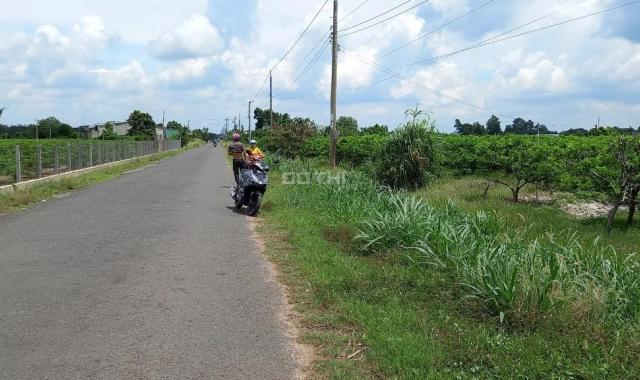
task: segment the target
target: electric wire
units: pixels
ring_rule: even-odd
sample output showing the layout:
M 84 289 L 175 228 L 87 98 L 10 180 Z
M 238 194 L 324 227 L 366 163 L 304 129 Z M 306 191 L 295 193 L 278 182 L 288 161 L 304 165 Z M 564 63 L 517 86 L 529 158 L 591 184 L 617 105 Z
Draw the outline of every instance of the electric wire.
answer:
M 437 90 L 431 87 L 418 82 L 404 75 L 383 66 L 376 62 L 367 60 L 358 54 L 350 51 L 342 46 L 340 49 L 353 56 L 362 62 L 392 76 L 400 79 L 416 87 L 424 89 L 433 93 L 439 97 L 447 99 L 474 109 L 493 114 L 508 119 L 513 119 L 513 117 L 476 105 L 446 94 L 442 90 Z
M 371 0 L 364 0 L 362 3 L 355 8 L 342 18 L 338 20 L 338 23 L 340 23 L 347 19 L 361 8 L 367 3 Z
M 405 48 L 410 45 L 427 37 L 466 17 L 476 12 L 482 8 L 496 1 L 497 0 L 490 0 L 472 9 L 464 14 L 457 17 L 430 31 L 424 34 L 413 40 L 406 43 L 395 49 L 388 52 L 381 56 L 382 59 L 393 54 Z
M 498 38 L 537 21 L 550 15 L 561 11 L 553 12 L 547 15 L 521 26 L 517 27 L 493 37 L 462 49 L 458 50 L 438 56 L 414 62 L 395 68 L 396 69 L 408 67 L 426 63 L 433 63 L 446 58 L 471 50 L 481 47 L 490 45 L 521 37 L 534 33 L 571 23 L 626 7 L 640 3 L 640 0 L 636 0 L 598 11 L 587 14 L 562 21 L 513 35 L 502 38 Z
M 403 11 L 388 17 L 373 24 L 368 25 L 357 30 L 342 34 L 343 35 L 340 36 L 345 37 L 364 31 L 381 24 L 404 14 L 425 4 L 431 0 L 423 0 L 423 1 Z
M 320 14 L 328 4 L 329 0 L 325 0 L 320 8 L 297 39 L 294 42 L 280 59 L 275 65 L 271 67 L 270 72 L 282 63 L 289 55 L 302 39 L 314 23 Z M 262 84 L 262 85 L 256 94 L 253 99 L 258 98 L 265 86 L 269 78 L 270 73 L 268 73 Z
M 409 3 L 413 1 L 414 0 L 408 0 L 392 8 L 373 17 L 353 25 L 348 27 L 343 28 L 340 32 L 350 30 L 374 20 L 387 14 Z

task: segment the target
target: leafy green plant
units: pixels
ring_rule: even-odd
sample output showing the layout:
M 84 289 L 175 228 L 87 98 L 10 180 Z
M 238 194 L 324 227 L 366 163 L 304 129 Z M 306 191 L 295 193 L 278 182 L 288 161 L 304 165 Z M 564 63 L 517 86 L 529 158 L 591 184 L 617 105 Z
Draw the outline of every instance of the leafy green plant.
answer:
M 414 120 L 409 122 L 392 133 L 377 161 L 377 178 L 381 184 L 397 189 L 416 189 L 429 183 L 439 172 L 441 151 L 440 138 L 436 132 L 434 123 L 430 118 L 419 119 L 420 115 L 419 111 L 414 114 Z

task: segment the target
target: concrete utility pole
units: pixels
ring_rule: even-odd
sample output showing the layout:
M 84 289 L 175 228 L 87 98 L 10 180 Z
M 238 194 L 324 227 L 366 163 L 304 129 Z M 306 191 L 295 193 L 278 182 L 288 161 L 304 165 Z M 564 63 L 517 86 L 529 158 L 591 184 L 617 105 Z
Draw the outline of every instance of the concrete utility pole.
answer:
M 273 125 L 273 86 L 272 75 L 272 71 L 271 69 L 269 74 L 270 86 L 270 126 L 272 129 Z
M 329 161 L 331 168 L 336 168 L 337 139 L 338 135 L 336 124 L 337 102 L 337 70 L 338 48 L 338 0 L 334 0 L 333 19 L 332 44 L 332 70 L 331 93 L 331 137 L 330 156 Z
M 252 137 L 251 118 L 251 111 L 253 100 L 251 100 L 249 101 L 248 114 L 248 124 L 249 138 L 251 141 Z
M 229 132 L 228 131 L 229 118 L 226 118 L 225 121 L 225 134 Z

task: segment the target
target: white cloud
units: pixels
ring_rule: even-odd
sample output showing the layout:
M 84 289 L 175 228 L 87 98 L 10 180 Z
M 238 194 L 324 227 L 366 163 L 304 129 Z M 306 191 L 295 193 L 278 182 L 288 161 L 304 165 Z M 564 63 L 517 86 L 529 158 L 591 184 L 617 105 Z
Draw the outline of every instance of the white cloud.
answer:
M 209 58 L 198 58 L 196 59 L 190 59 L 182 61 L 176 66 L 170 68 L 162 72 L 158 76 L 159 79 L 166 82 L 179 82 L 187 79 L 198 78 L 205 74 L 206 70 L 213 64 L 213 60 Z
M 5 6 L 0 13 L 0 25 L 18 30 L 28 26 L 48 24 L 69 27 L 87 15 L 98 15 L 111 30 L 122 37 L 125 42 L 136 44 L 145 44 L 166 30 L 167 25 L 175 25 L 186 18 L 196 13 L 206 12 L 208 0 L 112 0 L 108 1 L 64 0 L 55 1 L 47 0 L 22 0 L 10 2 L 10 6 Z
M 196 14 L 185 20 L 171 31 L 163 34 L 149 43 L 149 51 L 152 56 L 162 59 L 176 60 L 188 58 L 196 58 L 206 56 L 215 53 L 222 47 L 223 43 L 222 39 L 217 29 L 212 25 L 207 17 L 201 14 Z
M 338 85 L 340 89 L 357 90 L 368 86 L 372 82 L 375 72 L 375 68 L 362 62 L 360 58 L 369 62 L 375 61 L 378 52 L 375 48 L 363 47 L 350 54 L 346 53 L 341 53 L 338 69 Z M 330 94 L 332 70 L 331 65 L 325 65 L 322 78 L 316 84 L 317 90 L 322 93 L 327 98 Z
M 105 86 L 108 90 L 116 92 L 137 92 L 141 90 L 146 81 L 145 74 L 143 69 L 140 63 L 136 61 L 132 61 L 127 65 L 115 70 L 105 69 L 96 69 L 92 71 L 96 76 L 99 83 Z
M 525 65 L 518 70 L 517 74 L 508 81 L 509 85 L 515 87 L 516 90 L 522 90 L 540 89 L 552 92 L 566 91 L 569 87 L 569 81 L 565 70 L 547 58 L 542 58 L 534 62 L 526 62 Z

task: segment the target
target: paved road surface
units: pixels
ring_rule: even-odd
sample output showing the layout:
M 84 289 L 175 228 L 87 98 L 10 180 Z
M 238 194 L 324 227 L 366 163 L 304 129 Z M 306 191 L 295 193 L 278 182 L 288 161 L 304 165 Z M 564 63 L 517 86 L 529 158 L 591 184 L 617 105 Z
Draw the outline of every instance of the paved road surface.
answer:
M 227 187 L 233 178 L 225 163 L 223 153 L 208 146 L 159 163 L 154 166 L 61 198 L 48 201 L 16 214 L 0 216 L 0 379 L 174 379 L 213 378 L 284 379 L 293 377 L 295 369 L 291 339 L 278 315 L 282 306 L 280 289 L 269 277 L 266 264 L 249 236 L 247 218 L 232 211 Z

